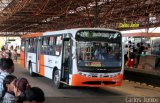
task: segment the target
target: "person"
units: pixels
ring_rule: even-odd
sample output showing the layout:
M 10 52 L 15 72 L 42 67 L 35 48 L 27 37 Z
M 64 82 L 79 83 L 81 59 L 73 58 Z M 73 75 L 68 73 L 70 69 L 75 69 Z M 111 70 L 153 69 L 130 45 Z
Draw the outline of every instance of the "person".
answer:
M 107 49 L 107 53 L 110 55 L 113 54 L 113 50 L 111 46 L 110 45 Z
M 18 61 L 17 60 L 17 49 L 15 49 L 13 53 L 14 57 L 14 60 Z
M 136 60 L 137 58 L 136 63 L 136 68 L 139 64 L 140 58 L 140 56 L 144 50 L 145 49 L 143 45 L 143 43 L 137 43 L 137 53 Z
M 45 100 L 45 96 L 43 91 L 38 87 L 33 87 L 30 89 L 25 91 L 25 99 L 23 103 L 43 103 Z
M 17 101 L 17 99 L 14 94 L 14 87 L 15 81 L 17 78 L 13 75 L 7 75 L 4 80 L 3 83 L 3 85 L 4 89 L 2 94 L 3 100 L 3 102 L 1 103 L 16 103 Z
M 106 52 L 103 53 L 102 57 L 104 60 L 108 60 L 112 58 L 113 58 L 113 54 L 112 47 L 109 46 L 106 51 Z
M 159 68 L 160 64 L 160 52 L 157 52 L 156 55 L 156 59 L 155 68 L 157 69 L 158 66 Z M 160 43 L 158 46 L 158 50 L 160 51 Z
M 4 48 L 3 47 L 0 54 L 1 56 L 1 58 L 5 58 L 6 56 L 6 52 Z
M 128 41 L 128 47 L 132 47 L 133 45 L 134 44 L 130 41 Z
M 151 55 L 151 48 L 149 43 L 145 49 L 146 55 Z
M 102 59 L 102 55 L 103 51 L 102 53 L 102 48 L 101 44 L 97 44 L 99 45 L 96 45 L 96 48 L 94 53 L 95 59 L 101 60 Z
M 69 63 L 70 59 L 70 48 L 66 48 L 65 55 L 65 59 L 64 63 L 65 67 L 69 67 L 70 63 L 69 65 L 70 61 Z
M 127 65 L 129 68 L 133 68 L 134 67 L 135 59 L 135 50 L 133 45 L 131 45 L 129 46 L 128 55 L 128 60 Z
M 15 96 L 18 97 L 17 103 L 18 102 L 19 103 L 23 103 L 23 102 L 25 99 L 25 91 L 30 89 L 31 87 L 27 79 L 25 78 L 19 78 L 15 81 L 14 90 Z
M 9 50 L 6 50 L 4 54 L 4 58 L 10 58 Z
M 3 58 L 3 54 L 1 50 L 0 53 L 0 59 Z
M 2 58 L 0 61 L 0 97 L 2 97 L 2 92 L 4 88 L 3 87 L 3 81 L 6 76 L 14 72 L 14 64 L 12 60 L 13 59 L 7 58 Z
M 127 44 L 126 46 L 125 44 L 124 53 L 124 62 L 125 66 L 128 60 L 127 53 L 129 49 Z
M 9 57 L 7 58 L 11 58 L 12 56 L 11 50 L 8 51 L 8 55 Z
M 1 51 L 5 51 L 5 47 L 3 46 L 2 45 Z
M 13 45 L 11 45 L 10 50 L 13 50 Z

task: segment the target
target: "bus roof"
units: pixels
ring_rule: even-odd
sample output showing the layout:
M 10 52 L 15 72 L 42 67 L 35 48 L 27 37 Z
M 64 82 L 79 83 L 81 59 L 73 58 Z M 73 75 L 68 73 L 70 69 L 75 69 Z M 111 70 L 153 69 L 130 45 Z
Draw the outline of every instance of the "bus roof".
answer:
M 120 31 L 112 29 L 100 28 L 76 28 L 74 29 L 68 29 L 56 31 L 44 32 L 43 35 L 53 35 L 53 33 L 56 34 L 71 33 L 75 33 L 80 30 L 104 30 L 111 31 L 120 32 Z
M 24 35 L 23 34 L 22 38 L 32 37 L 45 36 L 49 35 L 58 34 L 70 33 L 75 34 L 77 31 L 82 30 L 102 30 L 106 31 L 104 30 L 111 31 L 120 32 L 120 31 L 112 29 L 102 28 L 76 28 L 74 29 L 68 29 L 56 31 L 49 31 L 40 33 L 36 33 Z

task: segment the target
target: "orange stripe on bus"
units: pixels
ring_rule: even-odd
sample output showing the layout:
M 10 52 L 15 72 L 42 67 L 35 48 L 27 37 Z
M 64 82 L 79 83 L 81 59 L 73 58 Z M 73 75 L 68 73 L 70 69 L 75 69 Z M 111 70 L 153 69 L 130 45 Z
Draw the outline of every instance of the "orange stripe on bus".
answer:
M 23 51 L 21 51 L 20 54 L 20 63 L 23 69 L 25 68 L 25 55 Z
M 44 34 L 42 33 L 35 33 L 33 34 L 29 34 L 21 36 L 21 38 L 26 38 L 35 37 L 42 36 Z
M 41 54 L 40 57 L 40 75 L 44 76 L 44 55 Z
M 72 75 L 72 86 L 85 86 L 94 87 L 98 87 L 113 86 L 120 86 L 122 84 L 123 76 L 124 75 L 119 75 L 113 78 L 108 78 L 110 77 L 106 78 L 108 77 L 101 78 L 93 77 L 88 77 L 82 76 L 79 74 L 76 74 Z M 104 85 L 100 84 L 101 85 L 97 84 L 92 84 L 94 85 L 90 84 L 84 84 L 84 82 L 88 82 L 101 81 L 102 82 L 107 81 L 105 82 L 109 81 L 113 82 L 111 81 L 115 80 L 117 79 L 121 80 L 119 81 L 114 84 L 110 84 L 106 85 L 108 84 Z

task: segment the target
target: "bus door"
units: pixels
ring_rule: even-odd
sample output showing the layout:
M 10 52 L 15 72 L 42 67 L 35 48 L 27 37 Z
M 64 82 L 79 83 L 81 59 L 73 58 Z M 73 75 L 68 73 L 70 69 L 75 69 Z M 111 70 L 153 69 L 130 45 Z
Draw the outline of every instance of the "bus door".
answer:
M 36 51 L 37 50 L 36 52 L 37 56 L 36 54 L 37 65 L 36 72 L 39 73 L 40 71 L 40 53 L 41 41 L 40 36 L 37 40 L 37 46 L 35 47 L 37 47 Z
M 71 40 L 69 38 L 65 38 L 63 41 L 63 48 L 62 52 L 63 50 L 62 54 L 63 52 L 62 59 L 62 66 L 61 73 L 62 81 L 66 82 L 68 85 L 69 81 L 69 74 L 71 74 L 71 69 L 72 71 L 71 67 L 72 69 L 71 64 Z

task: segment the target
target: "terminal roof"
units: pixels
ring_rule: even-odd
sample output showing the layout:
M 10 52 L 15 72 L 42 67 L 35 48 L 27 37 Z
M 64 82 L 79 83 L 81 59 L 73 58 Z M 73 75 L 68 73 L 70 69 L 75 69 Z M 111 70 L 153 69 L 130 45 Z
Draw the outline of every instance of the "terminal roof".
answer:
M 49 31 L 66 29 L 70 28 L 91 27 L 99 27 L 116 29 L 120 30 L 124 30 L 142 28 L 155 27 L 159 26 L 160 22 L 160 0 L 0 0 L 0 35 L 22 35 L 28 33 L 42 32 Z

